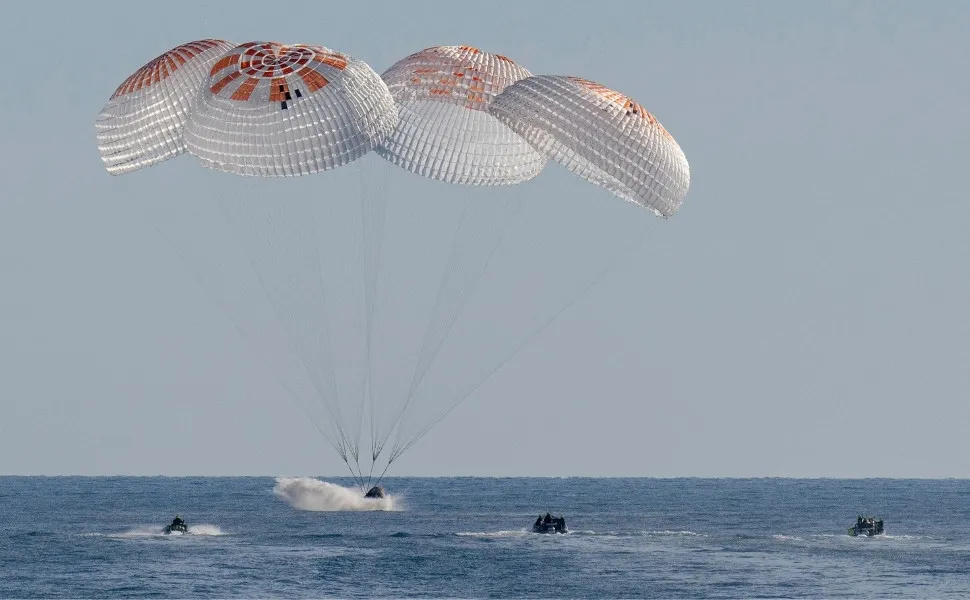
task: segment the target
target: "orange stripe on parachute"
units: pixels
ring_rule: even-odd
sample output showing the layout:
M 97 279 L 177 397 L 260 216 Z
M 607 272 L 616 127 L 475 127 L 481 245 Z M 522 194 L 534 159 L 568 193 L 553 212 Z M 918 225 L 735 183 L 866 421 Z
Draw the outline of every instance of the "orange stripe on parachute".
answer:
M 217 40 L 203 40 L 181 45 L 157 57 L 137 70 L 124 81 L 115 91 L 111 98 L 134 92 L 144 87 L 152 85 L 172 75 L 177 68 L 204 51 L 215 47 L 222 42 Z
M 571 77 L 570 79 L 580 85 L 612 103 L 620 107 L 625 111 L 627 116 L 638 116 L 646 120 L 651 124 L 659 128 L 664 136 L 673 139 L 672 137 L 653 115 L 641 105 L 630 98 L 616 91 L 591 81 L 576 77 Z
M 215 63 L 213 67 L 210 70 L 210 76 L 214 76 L 218 72 L 223 69 L 232 65 L 239 59 L 241 55 L 237 54 L 233 54 L 225 56 Z
M 210 90 L 213 94 L 217 94 L 231 82 L 237 78 L 242 75 L 240 71 L 233 71 L 229 73 L 229 74 L 212 86 L 211 85 Z
M 259 81 L 259 78 L 247 78 L 235 91 L 231 96 L 231 100 L 242 101 L 247 101 L 255 89 Z
M 337 54 L 332 54 L 317 52 L 314 56 L 313 61 L 331 66 L 339 70 L 343 70 L 347 67 L 348 63 L 347 59 L 341 55 Z
M 296 74 L 303 79 L 307 86 L 308 92 L 314 92 L 322 88 L 328 84 L 329 80 L 321 74 L 310 68 L 303 68 Z
M 289 91 L 289 87 L 285 78 L 280 77 L 278 78 L 273 78 L 271 82 L 270 96 L 269 97 L 270 102 L 282 102 L 286 100 L 286 96 Z

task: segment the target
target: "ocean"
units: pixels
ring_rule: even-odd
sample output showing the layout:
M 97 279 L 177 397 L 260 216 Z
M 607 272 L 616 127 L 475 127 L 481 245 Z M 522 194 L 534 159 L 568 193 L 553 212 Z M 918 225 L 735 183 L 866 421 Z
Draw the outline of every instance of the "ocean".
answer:
M 382 503 L 364 502 L 348 478 L 202 477 L 0 477 L 0 598 L 396 597 L 503 598 L 970 598 L 970 480 L 930 480 L 558 478 L 390 478 L 382 482 L 391 497 Z M 886 535 L 870 538 L 846 535 L 859 513 L 884 518 Z M 530 529 L 538 514 L 564 515 L 570 532 L 564 535 L 533 534 Z M 161 530 L 178 513 L 189 523 L 189 534 L 164 535 Z

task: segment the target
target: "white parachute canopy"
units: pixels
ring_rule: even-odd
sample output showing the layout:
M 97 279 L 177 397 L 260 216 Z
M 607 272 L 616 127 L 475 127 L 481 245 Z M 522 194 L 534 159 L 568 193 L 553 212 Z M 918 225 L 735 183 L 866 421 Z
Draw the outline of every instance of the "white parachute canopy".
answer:
M 509 84 L 532 74 L 505 56 L 487 53 L 469 46 L 435 46 L 411 55 L 396 63 L 382 74 L 398 108 L 400 120 L 395 130 L 376 151 L 380 156 L 409 171 L 434 179 L 450 183 L 477 185 L 506 185 L 524 182 L 538 175 L 546 164 L 546 159 L 525 140 L 487 112 L 490 101 Z
M 398 118 L 392 97 L 380 77 L 365 62 L 324 47 L 301 44 L 287 46 L 276 42 L 248 42 L 232 49 L 217 61 L 194 110 L 190 112 L 186 132 L 187 149 L 208 167 L 243 175 L 272 176 L 293 176 L 310 174 L 342 166 L 368 153 L 394 129 Z
M 157 57 L 136 71 L 119 86 L 99 115 L 96 121 L 98 147 L 103 161 L 109 173 L 116 175 L 154 165 L 183 153 L 186 149 L 183 133 L 187 117 L 197 100 L 199 90 L 208 78 L 211 67 L 233 44 L 224 40 L 206 39 L 182 44 Z
M 489 104 L 489 112 L 526 139 L 542 153 L 584 178 L 611 191 L 618 196 L 641 205 L 664 217 L 672 216 L 680 207 L 689 188 L 690 172 L 686 157 L 677 143 L 652 114 L 630 98 L 596 83 L 578 77 L 541 75 L 525 78 L 508 87 Z

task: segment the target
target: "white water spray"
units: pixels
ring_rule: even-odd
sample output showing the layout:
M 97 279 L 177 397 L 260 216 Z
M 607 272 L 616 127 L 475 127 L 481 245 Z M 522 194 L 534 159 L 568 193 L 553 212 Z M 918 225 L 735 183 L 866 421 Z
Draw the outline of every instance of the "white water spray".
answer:
M 384 498 L 364 498 L 357 488 L 349 488 L 312 478 L 278 477 L 273 491 L 276 496 L 284 500 L 297 509 L 309 511 L 393 511 L 401 509 L 401 497 L 388 495 Z
M 218 526 L 210 524 L 189 525 L 188 533 L 176 532 L 166 534 L 163 527 L 152 525 L 147 525 L 135 527 L 124 532 L 119 533 L 103 534 L 107 537 L 121 539 L 129 539 L 161 537 L 166 538 L 184 536 L 220 536 L 227 535 Z

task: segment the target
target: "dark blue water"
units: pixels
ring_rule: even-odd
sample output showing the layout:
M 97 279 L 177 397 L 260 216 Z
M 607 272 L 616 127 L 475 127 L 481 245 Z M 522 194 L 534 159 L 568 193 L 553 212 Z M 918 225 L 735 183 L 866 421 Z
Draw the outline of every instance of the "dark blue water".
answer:
M 396 495 L 396 510 L 373 512 L 320 512 L 301 510 L 274 493 L 274 478 L 0 477 L 0 597 L 378 597 L 694 597 L 970 597 L 970 480 L 803 480 L 399 478 L 385 481 L 388 492 Z M 845 532 L 861 511 L 886 519 L 886 537 L 850 538 Z M 539 511 L 565 514 L 570 534 L 542 535 L 527 532 Z M 196 532 L 165 537 L 159 531 L 179 511 Z

